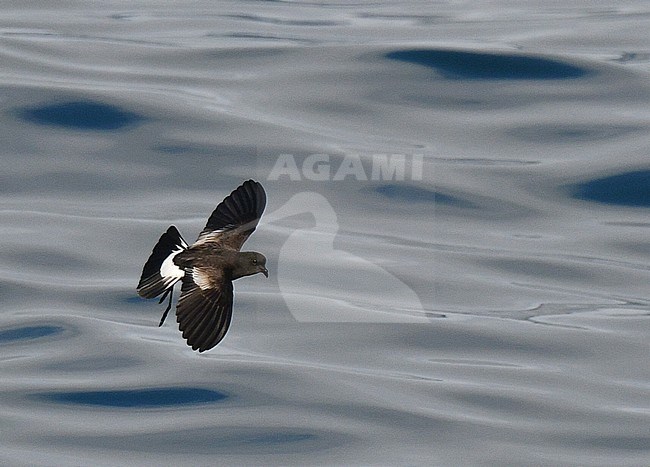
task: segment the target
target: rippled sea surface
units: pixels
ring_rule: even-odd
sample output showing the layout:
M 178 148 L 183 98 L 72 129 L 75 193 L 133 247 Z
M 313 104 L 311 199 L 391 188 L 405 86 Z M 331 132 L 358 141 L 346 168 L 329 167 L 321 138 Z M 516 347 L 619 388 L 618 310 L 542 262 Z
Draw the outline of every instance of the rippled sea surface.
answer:
M 650 8 L 646 2 L 262 2 L 8 2 L 0 14 L 0 465 L 649 465 L 650 457 Z M 258 275 L 237 281 L 233 322 L 225 341 L 200 356 L 185 345 L 173 318 L 157 327 L 164 306 L 138 297 L 135 291 L 142 267 L 159 235 L 173 222 L 192 241 L 218 202 L 248 177 L 261 181 L 269 195 L 266 216 L 245 246 L 268 256 L 270 279 Z

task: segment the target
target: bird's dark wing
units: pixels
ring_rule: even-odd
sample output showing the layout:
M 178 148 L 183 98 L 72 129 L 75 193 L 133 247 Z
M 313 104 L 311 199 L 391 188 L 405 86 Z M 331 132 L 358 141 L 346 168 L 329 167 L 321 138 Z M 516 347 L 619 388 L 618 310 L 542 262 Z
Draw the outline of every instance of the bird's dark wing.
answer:
M 176 310 L 177 322 L 184 338 L 192 349 L 201 352 L 211 349 L 219 343 L 225 335 L 231 322 L 233 298 L 233 287 L 231 281 L 224 278 L 222 270 L 197 267 L 186 268 L 182 283 L 181 293 Z
M 218 205 L 209 218 L 207 223 L 197 239 L 197 244 L 208 243 L 214 243 L 219 246 L 239 250 L 243 244 L 255 229 L 264 210 L 266 203 L 266 195 L 261 183 L 249 179 L 237 188 Z

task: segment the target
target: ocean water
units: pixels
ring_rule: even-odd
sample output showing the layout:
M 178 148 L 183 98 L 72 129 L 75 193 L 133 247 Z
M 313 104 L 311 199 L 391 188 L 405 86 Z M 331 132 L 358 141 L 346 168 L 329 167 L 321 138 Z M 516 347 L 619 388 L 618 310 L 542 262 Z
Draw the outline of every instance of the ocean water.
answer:
M 269 1 L 113 2 L 4 2 L 0 16 L 0 465 L 650 465 L 650 6 L 644 2 L 335 2 Z M 270 279 L 258 275 L 236 281 L 233 323 L 223 343 L 200 356 L 186 346 L 171 315 L 164 327 L 157 327 L 164 306 L 138 297 L 135 291 L 141 269 L 159 235 L 173 223 L 192 241 L 219 200 L 249 177 L 262 182 L 268 194 L 267 214 L 245 247 L 268 256 Z

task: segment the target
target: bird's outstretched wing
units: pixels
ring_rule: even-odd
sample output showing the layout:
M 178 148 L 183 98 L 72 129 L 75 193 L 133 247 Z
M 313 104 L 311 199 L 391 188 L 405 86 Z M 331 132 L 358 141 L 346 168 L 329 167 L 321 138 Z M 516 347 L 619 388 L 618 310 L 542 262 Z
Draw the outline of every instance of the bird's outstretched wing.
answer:
M 218 205 L 209 218 L 205 227 L 198 237 L 196 244 L 213 243 L 217 246 L 239 250 L 243 244 L 255 229 L 264 210 L 266 203 L 266 194 L 261 184 L 249 179 L 237 188 Z
M 211 349 L 223 339 L 230 325 L 232 313 L 233 295 L 233 289 L 232 282 L 224 277 L 223 271 L 198 267 L 186 268 L 182 283 L 181 294 L 177 306 L 176 314 L 180 329 L 189 346 L 194 350 L 201 352 Z

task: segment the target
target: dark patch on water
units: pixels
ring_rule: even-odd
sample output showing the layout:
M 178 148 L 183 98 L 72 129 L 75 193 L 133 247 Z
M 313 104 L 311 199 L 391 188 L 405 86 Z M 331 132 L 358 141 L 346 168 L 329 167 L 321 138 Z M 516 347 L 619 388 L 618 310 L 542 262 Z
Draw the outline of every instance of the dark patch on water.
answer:
M 624 136 L 635 131 L 643 130 L 639 127 L 622 125 L 601 125 L 595 124 L 591 125 L 579 124 L 554 124 L 550 125 L 540 125 L 512 128 L 507 133 L 517 138 L 543 144 L 547 144 L 556 142 L 563 143 L 568 143 L 601 140 L 606 140 Z
M 299 20 L 287 19 L 263 16 L 243 14 L 227 14 L 222 17 L 247 21 L 264 23 L 291 26 L 306 26 L 310 27 L 325 26 L 337 26 L 345 24 L 339 21 L 323 20 Z
M 199 428 L 160 432 L 138 433 L 111 436 L 57 435 L 49 436 L 41 441 L 60 445 L 92 447 L 101 449 L 120 450 L 139 452 L 152 452 L 195 455 L 213 455 L 272 454 L 305 453 L 334 448 L 355 441 L 350 435 L 336 432 L 277 426 L 272 427 L 206 426 Z
M 276 36 L 267 34 L 245 33 L 232 33 L 228 34 L 219 35 L 209 34 L 205 37 L 215 37 L 219 38 L 222 37 L 238 39 L 253 39 L 275 41 L 289 41 L 297 43 L 311 44 L 316 43 L 316 41 L 307 39 L 290 37 L 280 35 Z
M 210 390 L 197 388 L 159 388 L 155 389 L 142 389 L 72 392 L 59 392 L 39 394 L 40 398 L 59 403 L 111 407 L 134 408 L 146 408 L 203 404 L 222 401 L 228 397 L 225 393 Z
M 453 398 L 461 402 L 465 406 L 471 405 L 487 411 L 513 414 L 521 418 L 534 418 L 538 420 L 545 418 L 551 418 L 558 415 L 560 409 L 555 409 L 549 405 L 531 398 L 501 394 L 494 394 L 463 391 L 459 391 L 451 395 Z
M 308 433 L 298 433 L 276 432 L 274 433 L 268 433 L 250 436 L 241 440 L 243 443 L 256 445 L 269 445 L 301 442 L 316 439 L 315 435 Z
M 480 260 L 480 262 L 490 268 L 499 270 L 517 276 L 542 277 L 549 280 L 574 281 L 583 281 L 594 280 L 588 269 L 577 266 L 565 264 L 555 261 L 546 261 L 542 260 L 521 258 L 522 259 L 498 258 Z
M 205 145 L 181 142 L 170 142 L 152 146 L 152 150 L 160 154 L 175 156 L 183 156 L 183 162 L 194 157 L 198 165 L 202 166 L 206 163 L 212 163 L 214 158 L 219 157 L 225 164 L 231 161 L 239 166 L 245 165 L 254 169 L 260 151 L 254 146 L 244 144 L 242 145 Z M 205 157 L 209 158 L 207 161 Z
M 613 450 L 641 451 L 646 451 L 650 452 L 650 437 L 641 435 L 635 436 L 613 434 L 608 436 L 596 437 L 586 440 L 585 444 L 601 449 L 610 451 Z
M 650 260 L 650 241 L 644 242 L 640 241 L 617 241 L 611 243 L 613 247 L 635 255 L 638 259 L 645 258 Z M 643 226 L 644 227 L 650 227 L 647 225 Z
M 640 170 L 601 178 L 592 180 L 572 187 L 573 197 L 577 199 L 615 205 L 635 207 L 650 207 L 650 170 Z
M 388 14 L 369 12 L 362 12 L 355 15 L 359 18 L 375 19 L 397 21 L 408 21 L 414 24 L 429 25 L 448 21 L 448 17 L 441 15 L 424 15 L 400 13 L 394 14 Z
M 560 61 L 546 58 L 513 54 L 450 50 L 420 49 L 396 50 L 386 54 L 386 58 L 433 68 L 448 79 L 519 80 L 548 80 L 571 79 L 580 78 L 591 72 L 583 68 Z
M 239 61 L 244 60 L 251 67 L 250 60 L 267 60 L 270 58 L 280 60 L 282 56 L 286 55 L 289 51 L 279 48 L 271 48 L 265 47 L 255 48 L 251 47 L 245 49 L 245 54 L 242 54 L 242 50 L 237 48 L 225 48 L 213 49 L 206 51 L 206 55 L 211 58 L 222 61 L 231 60 Z M 214 37 L 222 37 L 215 34 Z M 207 34 L 208 38 L 211 35 Z
M 156 151 L 172 155 L 179 155 L 196 152 L 194 147 L 190 145 L 162 145 L 152 148 Z
M 387 184 L 374 188 L 376 192 L 388 198 L 399 201 L 403 201 L 423 203 L 432 203 L 463 208 L 471 208 L 475 207 L 472 203 L 453 196 L 448 195 L 435 191 L 415 186 L 394 184 Z
M 42 325 L 40 326 L 28 326 L 4 330 L 0 330 L 0 343 L 12 342 L 19 340 L 31 340 L 53 335 L 63 332 L 64 328 L 58 326 L 46 325 Z
M 19 109 L 17 113 L 22 119 L 35 124 L 81 130 L 96 130 L 107 131 L 120 129 L 137 124 L 144 120 L 144 116 L 124 110 L 116 106 L 88 100 L 66 102 L 47 104 L 39 106 Z
M 237 155 L 250 153 L 255 154 L 254 149 L 251 150 L 249 147 L 233 146 L 205 146 L 197 144 L 185 143 L 170 143 L 168 144 L 162 144 L 152 147 L 152 150 L 161 153 L 172 155 L 197 155 L 214 157 L 225 153 L 229 154 L 233 153 Z

